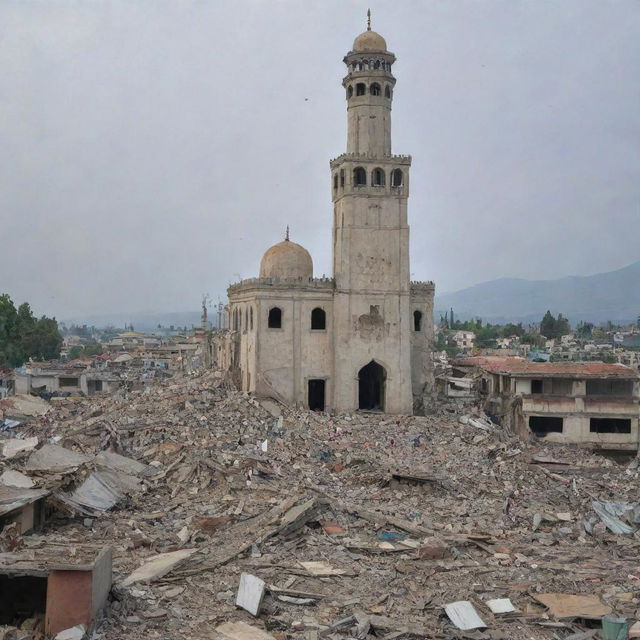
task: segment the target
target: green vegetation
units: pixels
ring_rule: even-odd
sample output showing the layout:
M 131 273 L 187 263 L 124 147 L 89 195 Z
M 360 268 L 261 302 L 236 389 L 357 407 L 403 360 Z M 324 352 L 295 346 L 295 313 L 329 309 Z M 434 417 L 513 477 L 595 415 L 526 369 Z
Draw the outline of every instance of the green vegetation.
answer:
M 30 357 L 39 360 L 46 360 L 59 358 L 62 340 L 56 319 L 43 316 L 38 319 L 34 316 L 29 304 L 25 302 L 16 308 L 9 295 L 3 293 L 0 297 L 0 366 L 7 367 L 17 367 L 23 365 Z
M 568 320 L 559 313 L 556 319 L 548 310 L 544 316 L 540 324 L 540 333 L 549 339 L 554 339 L 571 332 L 571 328 Z
M 101 344 L 95 341 L 92 341 L 82 345 L 75 346 L 70 348 L 68 354 L 68 359 L 71 360 L 79 358 L 86 358 L 101 354 L 104 352 Z

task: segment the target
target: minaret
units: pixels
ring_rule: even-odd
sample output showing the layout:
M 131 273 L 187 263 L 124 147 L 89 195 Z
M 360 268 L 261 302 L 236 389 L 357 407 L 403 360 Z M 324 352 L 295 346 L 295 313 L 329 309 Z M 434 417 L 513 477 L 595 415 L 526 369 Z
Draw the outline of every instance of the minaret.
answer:
M 365 364 L 371 360 L 384 364 L 388 386 L 384 410 L 392 413 L 411 412 L 410 329 L 409 228 L 407 222 L 410 156 L 392 156 L 391 137 L 391 111 L 396 81 L 391 71 L 396 57 L 388 50 L 384 37 L 371 30 L 369 15 L 367 30 L 355 39 L 352 50 L 343 58 L 348 71 L 342 82 L 346 92 L 347 110 L 347 152 L 330 162 L 332 174 L 331 184 L 334 207 L 333 236 L 333 266 L 337 292 L 334 313 L 336 321 L 336 395 L 352 393 L 353 377 L 359 371 L 351 372 L 351 380 L 340 380 L 349 364 L 347 359 Z M 349 406 L 348 398 L 338 398 L 337 406 Z
M 409 168 L 412 159 L 408 156 L 393 156 L 391 152 L 391 112 L 395 80 L 391 70 L 396 57 L 388 50 L 384 38 L 370 29 L 370 18 L 368 29 L 354 40 L 353 50 L 344 57 L 347 73 L 342 82 L 346 92 L 347 108 L 347 152 L 331 162 L 334 211 L 334 275 L 339 289 L 386 288 L 408 290 L 409 281 L 408 230 L 406 209 L 409 190 Z M 392 255 L 386 255 L 392 248 Z

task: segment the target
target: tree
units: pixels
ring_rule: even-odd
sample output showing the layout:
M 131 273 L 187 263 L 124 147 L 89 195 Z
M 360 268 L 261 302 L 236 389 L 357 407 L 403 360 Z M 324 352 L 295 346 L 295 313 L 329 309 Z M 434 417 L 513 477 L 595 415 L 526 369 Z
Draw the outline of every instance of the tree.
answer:
M 72 347 L 71 347 L 68 352 L 68 359 L 70 360 L 74 360 L 81 357 L 83 349 L 82 346 L 77 345 Z
M 571 328 L 569 322 L 567 318 L 563 317 L 562 313 L 559 313 L 558 317 L 555 323 L 555 329 L 556 337 L 561 337 L 559 336 L 570 334 L 571 332 Z
M 16 309 L 12 300 L 6 293 L 0 296 L 0 366 L 19 367 L 30 358 L 45 360 L 58 358 L 62 344 L 62 340 L 56 320 L 44 316 L 39 319 L 35 318 L 28 303 L 23 303 Z
M 520 337 L 524 335 L 525 331 L 521 323 L 518 324 L 510 323 L 501 328 L 500 333 L 501 337 L 508 337 L 515 336 Z
M 540 324 L 540 333 L 549 339 L 556 338 L 555 328 L 556 320 L 549 310 L 547 310 Z
M 594 327 L 594 323 L 584 322 L 579 322 L 576 327 L 576 335 L 581 339 L 592 339 L 592 334 Z

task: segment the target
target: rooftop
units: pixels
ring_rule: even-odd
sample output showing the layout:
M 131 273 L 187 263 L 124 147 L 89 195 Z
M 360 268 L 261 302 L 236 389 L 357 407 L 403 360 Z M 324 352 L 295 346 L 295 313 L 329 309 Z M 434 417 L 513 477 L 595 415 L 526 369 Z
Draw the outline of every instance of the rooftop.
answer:
M 560 377 L 583 378 L 606 377 L 630 379 L 636 379 L 640 377 L 638 373 L 633 369 L 624 365 L 599 362 L 530 362 L 505 358 L 497 361 L 483 363 L 476 365 L 484 370 L 491 373 L 507 374 L 518 377 L 534 376 L 539 377 Z

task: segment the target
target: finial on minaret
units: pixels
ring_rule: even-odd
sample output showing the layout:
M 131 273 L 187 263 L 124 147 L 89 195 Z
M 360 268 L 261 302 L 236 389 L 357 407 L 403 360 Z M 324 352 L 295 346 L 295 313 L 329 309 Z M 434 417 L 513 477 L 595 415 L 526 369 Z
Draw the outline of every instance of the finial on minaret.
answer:
M 289 241 L 290 239 L 289 225 L 288 224 L 286 228 L 285 241 Z
M 370 9 L 368 9 L 367 14 L 367 31 L 371 31 L 371 13 Z

